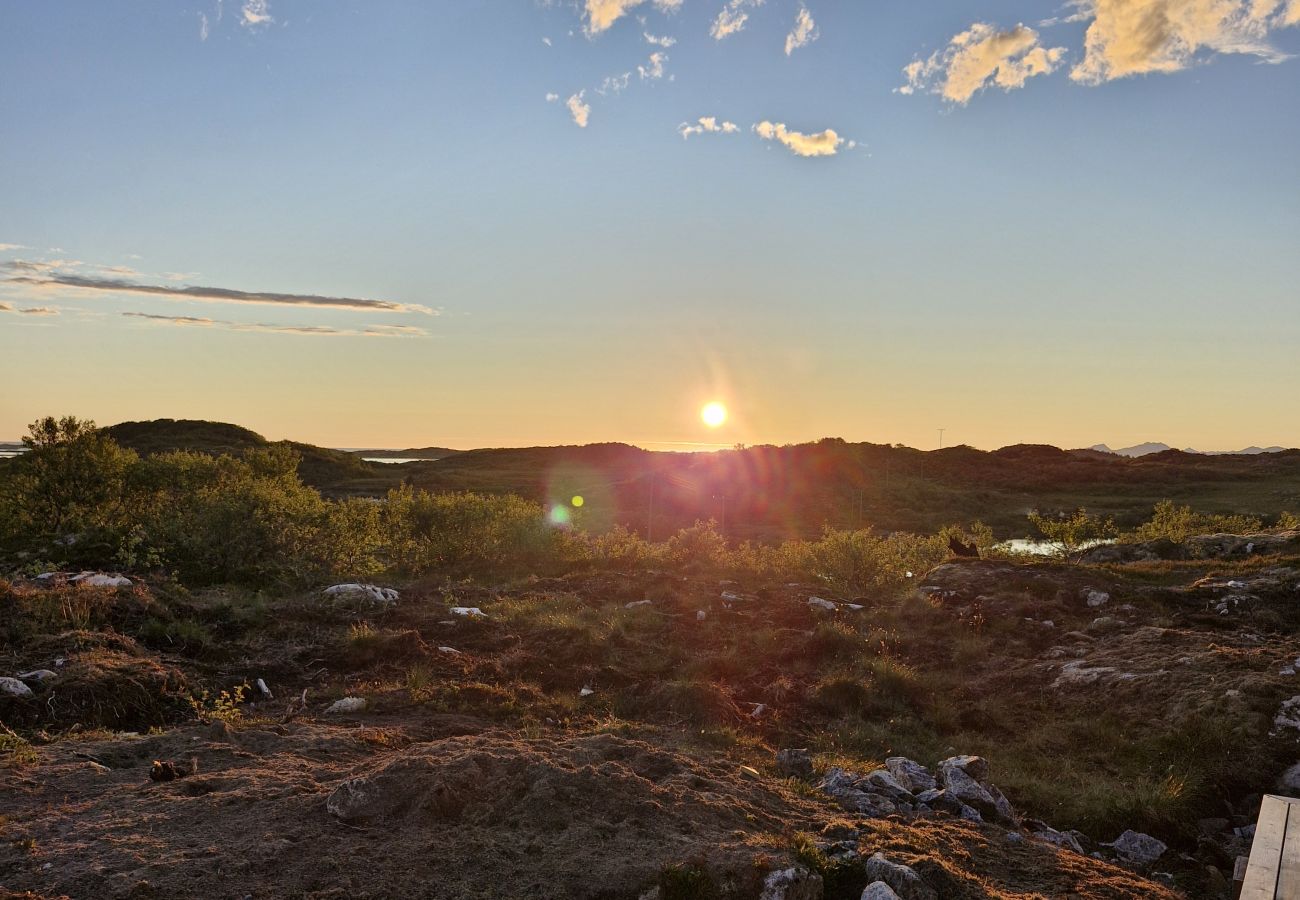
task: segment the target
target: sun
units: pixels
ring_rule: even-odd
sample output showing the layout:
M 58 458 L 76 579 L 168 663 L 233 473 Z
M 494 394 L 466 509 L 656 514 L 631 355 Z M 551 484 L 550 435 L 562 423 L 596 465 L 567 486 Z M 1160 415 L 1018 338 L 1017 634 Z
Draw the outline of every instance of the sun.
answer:
M 726 422 L 728 415 L 728 411 L 723 403 L 717 401 L 713 401 L 706 404 L 701 410 L 701 418 L 705 425 L 711 428 L 718 428 Z

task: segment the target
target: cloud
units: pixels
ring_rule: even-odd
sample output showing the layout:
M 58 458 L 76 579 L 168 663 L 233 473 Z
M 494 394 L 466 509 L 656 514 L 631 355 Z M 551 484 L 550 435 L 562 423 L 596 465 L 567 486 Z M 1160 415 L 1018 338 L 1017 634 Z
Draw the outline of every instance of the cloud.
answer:
M 1271 31 L 1300 24 L 1300 0 L 1076 0 L 1080 18 L 1088 21 L 1083 58 L 1069 74 L 1075 82 L 1092 85 L 1140 74 L 1177 72 L 1192 65 L 1200 55 L 1225 53 L 1253 55 L 1269 62 L 1281 62 L 1288 57 L 1268 42 Z
M 7 312 L 19 314 L 39 316 L 57 316 L 61 314 L 59 309 L 44 307 L 37 307 L 17 308 L 8 303 L 0 303 L 0 312 Z
M 25 246 L 11 243 L 0 243 L 0 252 L 27 249 Z
M 790 56 L 794 50 L 804 47 L 818 39 L 820 35 L 809 10 L 805 7 L 801 6 L 792 29 L 785 39 L 785 55 Z
M 560 99 L 558 94 L 553 92 L 548 92 L 545 96 L 546 102 L 556 102 Z
M 667 49 L 673 47 L 677 42 L 675 38 L 668 36 L 657 36 L 653 35 L 648 32 L 643 32 L 643 38 L 649 44 Z
M 647 0 L 585 0 L 585 19 L 584 32 L 590 38 L 608 29 L 619 19 L 628 14 L 630 10 L 643 4 Z M 683 0 L 653 0 L 653 5 L 662 12 L 667 13 L 675 12 L 681 8 Z
M 719 122 L 716 117 L 709 116 L 699 118 L 696 125 L 691 125 L 683 122 L 678 128 L 678 132 L 686 139 L 693 134 L 712 133 L 720 133 L 729 134 L 738 132 L 739 128 L 735 123 L 728 121 Z
M 664 64 L 668 58 L 667 54 L 662 51 L 657 51 L 650 54 L 649 58 L 646 65 L 637 67 L 639 75 L 642 80 L 656 80 L 661 79 L 664 75 Z
M 1022 87 L 1030 77 L 1049 74 L 1058 68 L 1067 52 L 1061 47 L 1048 49 L 1040 45 L 1038 32 L 1022 24 L 1003 32 L 987 23 L 976 23 L 967 30 L 953 37 L 946 48 L 933 54 L 926 60 L 917 59 L 903 69 L 908 82 L 897 90 L 905 95 L 924 90 L 936 93 L 953 103 L 965 104 L 979 91 L 993 83 L 1007 91 Z
M 437 314 L 429 307 L 386 300 L 272 292 L 253 292 L 206 286 L 177 286 L 145 284 L 117 278 L 91 277 L 46 270 L 40 275 L 22 274 L 9 276 L 3 281 L 46 289 L 64 288 L 162 297 L 166 299 L 364 310 L 388 312 L 414 312 Z M 0 270 L 28 272 L 34 264 L 23 261 L 0 263 Z
M 616 76 L 607 76 L 595 90 L 600 95 L 605 96 L 622 92 L 628 85 L 632 73 L 628 71 Z
M 570 96 L 566 102 L 566 105 L 575 123 L 579 128 L 586 128 L 588 123 L 590 111 L 590 105 L 583 102 L 583 98 L 585 94 L 585 90 Z
M 727 0 L 725 6 L 720 10 L 711 27 L 710 34 L 716 40 L 721 40 L 744 29 L 748 19 L 748 14 L 744 8 L 761 6 L 765 0 Z
M 181 327 L 215 328 L 224 330 L 310 336 L 361 337 L 420 337 L 429 335 L 426 330 L 415 326 L 369 325 L 354 329 L 341 329 L 330 326 L 300 325 L 280 325 L 260 323 L 240 323 L 203 317 L 162 315 L 140 312 L 122 312 L 121 316 L 141 319 L 160 324 Z
M 545 36 L 541 38 L 543 44 L 549 47 L 553 46 L 551 38 Z
M 846 142 L 833 129 L 827 129 L 821 133 L 805 134 L 787 129 L 785 125 L 764 120 L 753 126 L 753 130 L 764 140 L 776 140 L 783 144 L 795 154 L 804 157 L 826 156 L 835 155 L 838 151 L 839 146 Z
M 207 16 L 204 12 L 199 12 L 198 15 L 200 23 L 199 35 L 201 41 L 206 41 L 209 36 L 209 21 Z
M 254 27 L 272 24 L 275 20 L 269 9 L 268 0 L 244 0 L 240 12 L 240 24 L 245 27 Z

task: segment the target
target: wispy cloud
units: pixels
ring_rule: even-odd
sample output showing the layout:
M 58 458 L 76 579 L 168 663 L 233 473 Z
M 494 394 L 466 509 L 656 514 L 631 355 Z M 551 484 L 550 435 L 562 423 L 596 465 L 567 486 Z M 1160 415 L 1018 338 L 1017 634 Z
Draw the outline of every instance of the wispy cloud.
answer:
M 588 37 L 592 37 L 608 29 L 619 19 L 626 15 L 633 9 L 648 1 L 646 0 L 585 0 L 584 9 L 584 31 Z M 652 0 L 654 6 L 662 12 L 669 13 L 677 11 L 681 8 L 683 0 Z
M 545 99 L 547 103 L 556 102 L 560 99 L 558 94 L 553 92 L 549 92 L 545 94 Z
M 200 40 L 205 41 L 208 39 L 210 31 L 208 16 L 204 12 L 199 12 L 198 14 L 200 26 L 199 31 Z
M 184 327 L 211 328 L 243 332 L 260 332 L 286 335 L 340 337 L 421 337 L 429 335 L 427 330 L 413 326 L 369 325 L 354 329 L 345 329 L 329 326 L 307 325 L 280 325 L 261 323 L 242 323 L 203 317 L 162 315 L 140 312 L 123 312 L 121 316 L 140 319 L 157 324 Z
M 716 117 L 708 116 L 698 118 L 697 124 L 693 125 L 685 122 L 678 126 L 678 131 L 685 140 L 694 134 L 715 133 L 733 134 L 738 132 L 739 128 L 735 123 L 728 121 L 719 121 Z
M 666 53 L 662 51 L 657 51 L 650 54 L 649 58 L 646 65 L 637 67 L 639 75 L 642 80 L 658 80 L 664 77 L 665 71 L 664 65 L 668 57 Z
M 244 0 L 240 12 L 240 25 L 250 28 L 272 24 L 275 20 L 270 11 L 268 0 Z
M 648 32 L 643 32 L 643 37 L 646 42 L 651 45 L 667 49 L 673 47 L 677 42 L 676 38 L 669 36 L 656 36 Z
M 584 103 L 585 90 L 570 96 L 566 102 L 566 105 L 575 123 L 579 128 L 587 128 L 591 108 L 589 104 Z
M 711 36 L 716 40 L 721 40 L 744 29 L 750 15 L 745 9 L 761 6 L 766 0 L 729 0 L 719 12 L 710 29 Z
M 20 314 L 39 316 L 56 316 L 60 315 L 60 310 L 47 307 L 36 307 L 18 308 L 8 303 L 0 302 L 0 312 L 6 312 Z
M 1038 32 L 1022 24 L 1008 30 L 1000 30 L 988 23 L 977 23 L 953 37 L 947 46 L 924 60 L 916 59 L 903 70 L 907 81 L 898 91 L 904 94 L 926 91 L 938 94 L 952 103 L 964 105 L 979 91 L 992 84 L 1007 91 L 1024 86 L 1030 77 L 1050 74 L 1060 65 L 1066 53 L 1064 47 L 1046 48 L 1040 44 Z
M 68 273 L 49 268 L 49 264 L 17 260 L 0 264 L 0 270 L 21 273 L 4 278 L 4 283 L 25 285 L 44 290 L 67 289 L 162 297 L 166 299 L 272 305 L 436 314 L 435 310 L 426 306 L 379 299 L 335 297 L 321 295 L 239 290 L 219 287 L 146 284 L 119 278 L 93 277 Z
M 820 35 L 812 16 L 806 6 L 801 6 L 796 16 L 795 22 L 785 41 L 785 55 L 790 56 L 794 50 L 804 47 L 818 39 Z
M 599 86 L 595 87 L 595 91 L 602 96 L 606 96 L 620 93 L 627 88 L 631 75 L 631 71 L 627 71 L 619 75 L 613 75 L 605 77 Z
M 10 251 L 28 249 L 23 245 L 8 243 L 0 243 L 0 252 L 5 252 Z
M 797 155 L 803 157 L 811 157 L 835 155 L 841 145 L 846 143 L 845 139 L 839 136 L 836 131 L 829 129 L 819 133 L 806 134 L 788 129 L 783 123 L 774 123 L 765 120 L 753 126 L 753 130 L 761 139 L 778 141 Z
M 1069 73 L 1075 82 L 1092 85 L 1140 74 L 1177 72 L 1190 66 L 1201 56 L 1217 54 L 1247 54 L 1275 63 L 1285 60 L 1288 56 L 1269 42 L 1271 31 L 1300 24 L 1300 0 L 1075 0 L 1079 18 L 1089 22 L 1085 38 L 1084 58 Z

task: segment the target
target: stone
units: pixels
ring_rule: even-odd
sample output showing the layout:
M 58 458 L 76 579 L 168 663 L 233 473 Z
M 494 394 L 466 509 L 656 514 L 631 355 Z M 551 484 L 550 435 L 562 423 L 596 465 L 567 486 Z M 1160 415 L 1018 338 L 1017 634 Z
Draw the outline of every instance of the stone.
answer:
M 860 900 L 900 900 L 899 896 L 889 885 L 882 881 L 877 881 L 867 885 L 860 896 Z
M 913 869 L 905 865 L 889 861 L 880 853 L 876 853 L 863 862 L 869 883 L 883 882 L 902 900 L 939 900 L 935 890 L 927 885 Z
M 811 756 L 806 748 L 786 748 L 777 751 L 775 757 L 777 769 L 781 774 L 789 777 L 806 778 L 811 778 L 813 774 L 813 764 Z
M 16 698 L 29 698 L 33 696 L 33 692 L 29 686 L 17 678 L 4 676 L 0 678 L 0 694 L 4 694 Z
M 478 607 L 451 607 L 449 611 L 454 615 L 469 618 L 487 618 L 486 614 Z
M 1117 618 L 1108 616 L 1103 616 L 1095 619 L 1088 625 L 1087 631 L 1097 634 L 1108 634 L 1121 630 L 1124 625 L 1123 621 Z
M 989 763 L 982 757 L 970 755 L 962 755 L 945 759 L 939 763 L 940 770 L 955 768 L 959 769 L 976 781 L 982 782 L 989 777 Z
M 857 788 L 866 792 L 880 794 L 894 801 L 912 802 L 914 798 L 911 791 L 900 783 L 887 769 L 877 769 L 869 773 L 858 783 Z
M 58 674 L 51 670 L 47 669 L 40 669 L 18 674 L 17 678 L 22 681 L 29 684 L 34 683 L 38 684 L 53 680 L 57 678 Z
M 830 611 L 834 611 L 838 608 L 834 602 L 813 596 L 807 600 L 809 607 Z
M 1300 762 L 1297 762 L 1282 773 L 1278 780 L 1278 788 L 1292 792 L 1300 792 Z
M 833 798 L 846 810 L 859 813 L 868 817 L 881 817 L 898 812 L 898 806 L 887 798 L 861 790 L 858 786 L 860 778 L 837 767 L 832 767 L 826 774 L 819 786 L 821 790 Z
M 119 588 L 132 586 L 132 581 L 124 576 L 112 574 L 89 572 L 82 572 L 68 580 L 73 584 L 95 587 Z
M 1043 823 L 1039 822 L 1030 834 L 1032 838 L 1079 854 L 1084 856 L 1084 849 L 1078 840 L 1070 834 L 1056 830 Z
M 992 795 L 960 765 L 951 760 L 945 760 L 939 764 L 939 780 L 943 785 L 946 793 L 961 803 L 991 813 L 995 810 L 995 801 Z M 976 771 L 987 771 L 987 765 L 981 768 L 976 766 Z M 957 760 L 964 759 L 958 756 Z
M 914 792 L 931 790 L 937 786 L 936 778 L 921 764 L 905 757 L 892 757 L 885 760 L 885 767 L 904 788 Z
M 357 697 L 346 697 L 336 701 L 329 707 L 325 711 L 326 714 L 342 714 L 360 712 L 366 708 L 367 702 L 365 698 Z
M 796 866 L 770 872 L 764 880 L 760 900 L 822 900 L 824 888 L 822 876 L 800 866 Z
M 1117 671 L 1114 667 L 1106 666 L 1087 666 L 1083 660 L 1076 660 L 1064 664 L 1052 686 L 1055 689 L 1072 686 L 1088 685 L 1113 679 L 1117 675 Z
M 326 588 L 321 592 L 327 596 L 350 597 L 362 598 L 381 605 L 389 605 L 396 604 L 399 599 L 399 592 L 394 589 L 381 587 L 373 584 L 359 583 L 339 583 Z
M 1091 589 L 1085 589 L 1082 593 L 1087 606 L 1091 608 L 1097 608 L 1109 602 L 1110 596 L 1107 592 Z
M 1152 836 L 1126 829 L 1115 841 L 1102 846 L 1108 846 L 1115 850 L 1118 855 L 1129 862 L 1146 865 L 1153 863 L 1161 857 L 1167 850 L 1167 845 Z

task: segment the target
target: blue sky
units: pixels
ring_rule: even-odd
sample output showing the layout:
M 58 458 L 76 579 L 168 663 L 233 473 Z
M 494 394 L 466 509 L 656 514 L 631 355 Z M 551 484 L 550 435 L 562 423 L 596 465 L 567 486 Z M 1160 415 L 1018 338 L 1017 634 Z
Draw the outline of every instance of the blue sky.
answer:
M 233 420 L 268 434 L 339 446 L 498 445 L 595 441 L 780 442 L 831 436 L 932 446 L 942 425 L 949 443 L 1130 443 L 1151 438 L 1200 448 L 1300 442 L 1300 419 L 1279 415 L 1279 399 L 1300 389 L 1300 172 L 1300 0 L 1108 0 L 1065 6 L 1000 1 L 872 4 L 786 0 L 355 3 L 5 3 L 0 22 L 0 380 L 0 438 L 16 437 L 37 415 L 73 413 L 103 422 L 163 416 Z M 725 428 L 706 433 L 696 411 L 716 397 L 733 410 Z M 784 51 L 803 9 L 817 38 Z M 707 116 L 716 130 L 681 135 Z

